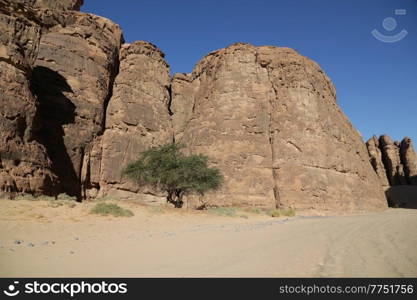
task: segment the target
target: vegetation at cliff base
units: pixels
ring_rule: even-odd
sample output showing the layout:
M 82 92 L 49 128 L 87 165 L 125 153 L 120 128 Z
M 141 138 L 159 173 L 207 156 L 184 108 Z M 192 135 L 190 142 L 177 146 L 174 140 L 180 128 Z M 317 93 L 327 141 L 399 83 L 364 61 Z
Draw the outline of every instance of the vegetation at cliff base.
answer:
M 102 202 L 97 204 L 92 208 L 91 213 L 106 216 L 111 215 L 117 217 L 130 217 L 134 215 L 132 211 L 123 208 L 115 204 L 105 203 Z
M 141 185 L 149 185 L 157 189 L 167 191 L 167 201 L 178 208 L 183 207 L 183 196 L 194 193 L 201 195 L 210 190 L 215 190 L 220 188 L 223 182 L 223 177 L 219 169 L 208 167 L 208 157 L 200 154 L 186 156 L 181 152 L 182 144 L 175 143 L 171 144 L 155 147 L 140 153 L 138 160 L 129 164 L 123 171 L 123 175 Z
M 295 216 L 295 210 L 290 208 L 286 209 L 277 209 L 269 211 L 269 215 L 272 217 L 281 217 L 285 216 L 287 217 L 291 217 Z

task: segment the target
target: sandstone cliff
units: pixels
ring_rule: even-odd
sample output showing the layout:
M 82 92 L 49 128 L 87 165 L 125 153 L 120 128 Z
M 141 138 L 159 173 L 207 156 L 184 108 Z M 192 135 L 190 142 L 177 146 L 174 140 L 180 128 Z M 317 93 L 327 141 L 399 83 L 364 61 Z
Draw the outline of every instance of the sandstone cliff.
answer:
M 56 178 L 51 171 L 51 163 L 43 146 L 35 140 L 34 132 L 36 129 L 35 118 L 37 111 L 35 98 L 30 89 L 31 71 L 37 55 L 41 30 L 41 25 L 34 11 L 17 3 L 0 0 L 0 123 L 0 190 L 13 193 L 19 191 L 43 194 L 53 193 L 53 189 Z
M 340 210 L 344 211 L 385 207 L 386 203 L 382 190 L 369 162 L 368 154 L 360 136 L 337 105 L 333 85 L 318 65 L 291 49 L 274 47 L 256 47 L 246 44 L 237 44 L 212 53 L 198 63 L 192 74 L 175 76 L 172 85 L 172 106 L 175 140 L 186 143 L 190 152 L 208 154 L 213 160 L 213 165 L 223 170 L 227 182 L 221 192 L 209 196 L 217 203 L 231 205 L 291 206 L 300 209 Z
M 368 140 L 366 143 L 371 161 L 371 163 L 379 177 L 383 187 L 407 185 L 417 185 L 417 156 L 411 139 L 407 137 L 400 142 L 394 141 L 387 135 L 382 135 L 379 139 L 375 136 Z
M 123 37 L 119 26 L 104 18 L 78 11 L 82 1 L 17 0 L 12 6 L 10 1 L 0 0 L 2 37 L 0 81 L 2 112 L 0 121 L 2 144 L 1 172 L 3 185 L 18 192 L 28 191 L 15 178 L 36 178 L 38 183 L 29 192 L 54 194 L 64 192 L 82 199 L 113 194 L 133 195 L 145 201 L 160 201 L 163 194 L 135 185 L 121 177 L 121 170 L 144 149 L 174 141 L 185 143 L 187 152 L 208 154 L 211 164 L 221 169 L 227 179 L 221 191 L 206 196 L 211 204 L 273 207 L 288 206 L 298 209 L 312 209 L 340 211 L 376 210 L 387 206 L 379 178 L 384 174 L 383 151 L 396 151 L 387 140 L 374 145 L 375 159 L 372 165 L 378 164 L 378 176 L 372 169 L 366 148 L 357 132 L 337 105 L 334 86 L 317 64 L 288 48 L 270 47 L 257 47 L 247 44 L 236 44 L 211 53 L 200 61 L 191 74 L 177 74 L 171 79 L 163 53 L 149 42 L 138 42 L 123 45 Z M 403 160 L 413 160 L 409 144 L 404 143 Z M 409 177 L 417 171 L 415 165 L 409 164 L 402 172 Z M 4 159 L 13 153 L 19 153 L 19 160 Z M 198 206 L 198 200 L 190 198 L 191 205 Z M 391 163 L 401 171 L 397 160 Z
M 14 0 L 15 4 L 17 2 L 33 8 L 36 9 L 40 9 L 61 10 L 75 10 L 79 11 L 81 6 L 82 6 L 84 1 L 82 0 Z
M 152 198 L 153 192 L 137 186 L 121 177 L 122 168 L 137 158 L 139 153 L 151 147 L 166 144 L 172 142 L 173 135 L 170 117 L 168 110 L 170 97 L 169 92 L 170 78 L 168 65 L 164 59 L 164 54 L 152 44 L 145 42 L 134 42 L 136 43 L 123 45 L 120 55 L 120 71 L 115 82 L 113 94 L 107 110 L 106 129 L 99 146 L 102 150 L 100 167 L 96 167 L 95 171 L 91 174 L 94 179 L 94 185 L 100 188 L 100 196 L 121 191 L 141 192 L 143 198 Z M 93 189 L 91 196 L 97 193 Z
M 380 147 L 380 143 L 377 137 L 374 136 L 366 142 L 366 145 L 369 153 L 371 165 L 372 165 L 380 180 L 383 187 L 386 187 L 390 185 L 389 181 L 387 177 L 387 173 L 382 157 L 382 152 Z
M 403 162 L 404 166 L 405 176 L 408 184 L 411 185 L 416 185 L 417 187 L 417 155 L 414 149 L 412 141 L 410 138 L 406 137 L 402 141 L 400 145 L 400 149 L 401 161 Z

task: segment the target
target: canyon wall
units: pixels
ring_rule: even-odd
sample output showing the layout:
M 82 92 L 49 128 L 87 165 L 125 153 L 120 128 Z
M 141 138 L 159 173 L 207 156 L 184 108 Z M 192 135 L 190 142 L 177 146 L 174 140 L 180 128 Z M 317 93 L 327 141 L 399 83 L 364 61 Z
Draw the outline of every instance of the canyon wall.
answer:
M 29 7 L 31 7 L 35 9 L 40 9 L 45 10 L 43 9 L 54 10 L 74 10 L 79 11 L 84 2 L 83 0 L 13 0 L 13 2 L 23 4 Z
M 417 156 L 413 146 L 413 142 L 410 138 L 406 137 L 400 142 L 394 141 L 387 135 L 383 135 L 378 138 L 374 136 L 366 142 L 371 162 L 371 163 L 381 182 L 384 187 L 392 186 L 411 185 L 417 185 Z
M 87 166 L 82 164 L 89 161 L 83 158 L 91 156 L 93 142 L 103 133 L 105 117 L 107 106 L 112 93 L 113 84 L 119 68 L 119 51 L 124 39 L 120 27 L 109 20 L 95 15 L 66 10 L 43 12 L 43 18 L 48 20 L 47 27 L 42 34 L 36 60 L 34 64 L 31 81 L 34 93 L 38 101 L 38 122 L 41 126 L 39 130 L 38 139 L 46 148 L 52 163 L 53 170 L 59 177 L 63 192 L 81 199 L 83 182 L 82 173 L 88 173 Z M 44 16 L 54 16 L 48 19 Z
M 383 135 L 378 138 L 374 136 L 366 142 L 372 166 L 377 174 L 384 189 L 390 206 L 412 207 L 417 209 L 417 155 L 414 149 L 412 140 L 406 136 L 401 142 L 393 141 L 388 135 Z
M 161 203 L 165 201 L 163 192 L 136 185 L 121 176 L 122 169 L 145 149 L 176 141 L 186 145 L 184 152 L 209 155 L 211 166 L 219 167 L 225 177 L 225 184 L 219 192 L 207 194 L 203 200 L 212 205 L 258 206 L 267 208 L 290 207 L 301 210 L 312 209 L 343 212 L 385 209 L 387 204 L 383 189 L 383 175 L 386 169 L 379 143 L 371 151 L 376 158 L 370 162 L 367 150 L 360 136 L 337 104 L 335 88 L 317 64 L 292 49 L 268 46 L 259 47 L 238 43 L 211 53 L 202 59 L 190 74 L 175 74 L 171 79 L 168 65 L 162 52 L 151 43 L 140 41 L 125 45 L 120 27 L 105 18 L 79 12 L 82 1 L 70 0 L 57 2 L 44 0 L 11 1 L 1 0 L 1 27 L 8 35 L 2 35 L 1 62 L 2 115 L 0 121 L 2 144 L 0 169 L 3 188 L 18 193 L 55 194 L 64 192 L 81 200 L 109 195 L 125 198 L 131 197 L 150 203 Z M 401 161 L 413 161 L 413 157 L 406 142 Z M 408 163 L 402 172 L 411 179 L 417 168 Z M 24 188 L 20 177 L 38 181 L 36 187 Z M 189 204 L 196 208 L 201 202 L 201 197 L 188 197 Z M 14 153 L 19 153 L 19 159 L 6 159 Z
M 37 107 L 36 99 L 31 91 L 30 81 L 32 76 L 32 69 L 37 56 L 41 34 L 41 24 L 34 11 L 30 8 L 17 3 L 0 0 L 0 130 L 0 191 L 11 193 L 19 191 L 37 194 L 53 194 L 58 180 L 52 170 L 52 163 L 44 146 L 36 140 L 36 133 L 38 125 L 36 121 Z
M 214 203 L 230 205 L 288 206 L 300 209 L 340 210 L 345 211 L 382 208 L 387 205 L 377 177 L 370 164 L 368 154 L 360 136 L 340 109 L 336 101 L 335 90 L 331 82 L 317 64 L 291 49 L 275 47 L 256 47 L 246 44 L 236 44 L 212 53 L 201 60 L 191 74 L 175 76 L 172 85 L 172 106 L 175 140 L 186 144 L 189 152 L 207 154 L 212 160 L 212 164 L 222 170 L 226 179 L 223 189 L 209 197 Z

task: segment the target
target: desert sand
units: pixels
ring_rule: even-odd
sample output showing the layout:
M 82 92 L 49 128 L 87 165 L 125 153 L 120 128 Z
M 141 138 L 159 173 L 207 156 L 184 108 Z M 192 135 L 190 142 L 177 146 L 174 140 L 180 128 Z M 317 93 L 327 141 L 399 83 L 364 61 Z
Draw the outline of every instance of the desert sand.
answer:
M 94 203 L 77 204 L 72 208 L 66 205 L 53 207 L 49 201 L 0 200 L 0 277 L 222 277 L 417 277 L 417 210 L 407 209 L 389 209 L 383 212 L 338 216 L 303 216 L 274 218 L 264 215 L 249 213 L 238 213 L 236 217 L 214 215 L 207 212 L 151 207 L 125 202 L 119 204 L 132 210 L 136 215 L 129 218 L 104 217 L 88 214 Z

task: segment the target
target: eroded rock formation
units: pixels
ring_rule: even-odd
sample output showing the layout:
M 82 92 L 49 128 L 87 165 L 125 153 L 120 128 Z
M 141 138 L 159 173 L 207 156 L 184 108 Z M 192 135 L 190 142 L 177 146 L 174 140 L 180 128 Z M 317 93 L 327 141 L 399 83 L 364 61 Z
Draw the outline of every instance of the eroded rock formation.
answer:
M 153 193 L 122 178 L 122 168 L 137 158 L 139 153 L 151 147 L 166 144 L 172 142 L 173 135 L 171 122 L 168 108 L 170 96 L 169 91 L 170 80 L 169 67 L 164 59 L 164 54 L 152 44 L 145 42 L 134 42 L 136 43 L 123 45 L 120 55 L 121 62 L 119 74 L 114 85 L 114 91 L 107 110 L 106 125 L 106 130 L 100 142 L 102 150 L 101 163 L 100 168 L 91 173 L 96 180 L 91 187 L 100 187 L 100 195 L 114 193 L 118 190 L 137 192 L 148 194 Z M 93 190 L 91 196 L 97 192 Z
M 158 201 L 158 193 L 128 182 L 121 175 L 122 169 L 142 151 L 150 147 L 175 141 L 184 143 L 188 153 L 202 153 L 211 157 L 211 164 L 221 169 L 225 176 L 225 185 L 218 193 L 207 195 L 211 204 L 273 207 L 288 206 L 298 209 L 314 209 L 338 211 L 372 210 L 386 208 L 386 201 L 378 176 L 372 169 L 366 148 L 357 132 L 337 105 L 335 91 L 331 82 L 317 64 L 288 48 L 260 47 L 240 43 L 211 53 L 200 61 L 191 74 L 177 74 L 171 79 L 163 53 L 152 44 L 143 41 L 122 45 L 123 39 L 120 27 L 105 18 L 78 12 L 82 1 L 19 0 L 1 7 L 2 44 L 0 50 L 2 102 L 1 126 L 2 154 L 0 181 L 4 189 L 25 190 L 16 186 L 20 164 L 30 171 L 21 178 L 38 178 L 42 187 L 35 190 L 44 193 L 66 192 L 81 199 L 118 193 L 134 193 L 143 200 Z M 374 143 L 375 157 L 386 152 L 401 153 L 386 139 Z M 406 160 L 412 159 L 409 144 L 404 143 L 401 152 Z M 417 171 L 411 165 L 403 170 L 405 177 Z M 18 162 L 3 157 L 19 152 Z M 401 168 L 393 157 L 392 164 L 399 173 Z M 384 164 L 380 163 L 378 174 L 382 177 Z M 47 177 L 51 187 L 46 188 Z M 191 205 L 198 204 L 191 198 Z
M 213 165 L 221 169 L 226 179 L 226 184 L 220 192 L 209 196 L 215 203 L 228 205 L 241 204 L 269 206 L 289 206 L 301 209 L 316 208 L 326 210 L 353 210 L 385 207 L 386 203 L 382 190 L 369 162 L 368 154 L 360 136 L 337 105 L 333 85 L 317 64 L 288 48 L 268 47 L 256 47 L 246 44 L 236 44 L 210 54 L 198 63 L 192 74 L 175 76 L 172 86 L 172 105 L 173 121 L 176 140 L 186 143 L 190 152 L 207 154 L 213 161 Z
M 379 139 L 375 136 L 370 139 L 366 143 L 371 160 L 371 163 L 379 177 L 384 187 L 406 185 L 417 185 L 417 156 L 411 139 L 407 137 L 400 142 L 394 141 L 387 135 L 382 135 Z
M 44 144 L 53 163 L 53 169 L 60 179 L 63 191 L 72 196 L 81 197 L 81 175 L 83 167 L 84 156 L 91 156 L 93 142 L 97 136 L 101 135 L 104 128 L 105 113 L 107 105 L 112 93 L 113 83 L 118 72 L 120 47 L 123 41 L 122 33 L 119 26 L 104 18 L 74 11 L 52 12 L 60 17 L 49 21 L 47 31 L 42 34 L 38 53 L 33 70 L 32 85 L 39 102 L 38 113 L 38 121 L 41 125 L 37 139 Z

